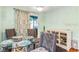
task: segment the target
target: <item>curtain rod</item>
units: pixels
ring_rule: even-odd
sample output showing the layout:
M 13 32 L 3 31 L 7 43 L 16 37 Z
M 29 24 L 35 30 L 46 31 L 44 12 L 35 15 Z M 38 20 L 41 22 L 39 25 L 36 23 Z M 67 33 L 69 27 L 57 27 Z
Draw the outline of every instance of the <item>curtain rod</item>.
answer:
M 14 8 L 12 9 L 22 11 L 28 13 L 33 13 L 37 14 L 38 13 L 31 11 L 33 12 L 22 10 L 23 9 Z
M 12 9 L 16 10 L 21 11 L 29 13 L 29 12 L 21 9 L 15 8 Z

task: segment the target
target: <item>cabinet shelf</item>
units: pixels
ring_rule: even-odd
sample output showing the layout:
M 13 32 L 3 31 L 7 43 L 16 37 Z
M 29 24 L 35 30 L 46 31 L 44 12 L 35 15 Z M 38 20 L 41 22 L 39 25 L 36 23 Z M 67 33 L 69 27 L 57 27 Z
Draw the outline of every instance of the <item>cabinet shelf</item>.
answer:
M 55 31 L 56 33 L 56 42 L 57 46 L 61 47 L 67 50 L 71 48 L 71 32 L 69 31 Z

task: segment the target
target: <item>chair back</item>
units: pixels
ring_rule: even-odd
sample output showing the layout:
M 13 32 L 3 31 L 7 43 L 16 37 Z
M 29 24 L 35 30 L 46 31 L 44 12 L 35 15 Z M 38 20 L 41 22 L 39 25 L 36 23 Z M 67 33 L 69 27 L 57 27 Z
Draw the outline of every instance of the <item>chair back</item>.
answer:
M 5 30 L 6 34 L 6 38 L 9 39 L 10 39 L 14 36 L 16 36 L 16 32 L 15 29 L 7 29 Z

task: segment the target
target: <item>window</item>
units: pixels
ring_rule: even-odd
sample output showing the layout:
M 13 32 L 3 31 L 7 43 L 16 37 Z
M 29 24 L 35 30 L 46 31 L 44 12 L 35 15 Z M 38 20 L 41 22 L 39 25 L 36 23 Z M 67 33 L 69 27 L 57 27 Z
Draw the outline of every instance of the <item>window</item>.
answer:
M 38 19 L 37 21 L 38 17 L 39 16 L 35 16 L 31 15 L 30 18 L 30 29 L 37 29 L 38 27 Z

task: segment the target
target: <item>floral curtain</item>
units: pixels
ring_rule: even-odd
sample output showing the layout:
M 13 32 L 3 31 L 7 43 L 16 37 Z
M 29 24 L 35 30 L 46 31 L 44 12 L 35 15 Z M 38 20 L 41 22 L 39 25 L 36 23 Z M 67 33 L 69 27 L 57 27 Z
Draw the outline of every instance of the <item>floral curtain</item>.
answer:
M 26 35 L 27 31 L 28 21 L 28 13 L 26 11 L 22 11 L 22 10 L 15 9 L 16 19 L 16 24 L 17 34 L 20 35 Z

